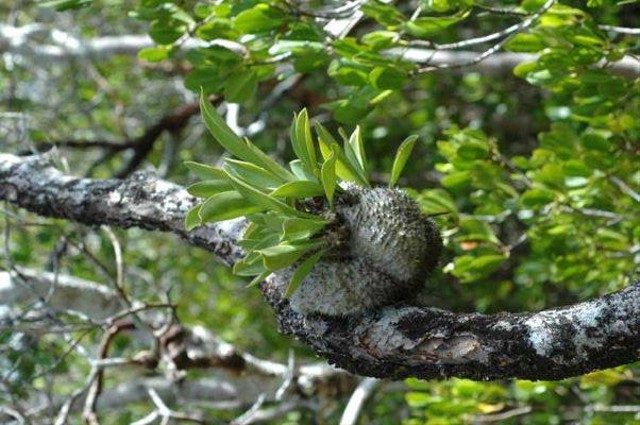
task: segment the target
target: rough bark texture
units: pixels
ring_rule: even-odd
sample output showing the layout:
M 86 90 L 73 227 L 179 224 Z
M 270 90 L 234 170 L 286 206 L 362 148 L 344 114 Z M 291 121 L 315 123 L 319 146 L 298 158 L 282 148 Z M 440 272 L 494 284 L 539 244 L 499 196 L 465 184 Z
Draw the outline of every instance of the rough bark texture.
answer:
M 414 376 L 423 378 L 466 377 L 477 379 L 497 379 L 513 377 L 533 379 L 558 379 L 637 361 L 640 357 L 640 283 L 636 283 L 621 291 L 579 304 L 535 313 L 485 315 L 479 314 L 457 314 L 433 308 L 402 305 L 393 305 L 359 314 L 336 317 L 317 314 L 303 315 L 292 310 L 282 295 L 283 275 L 275 273 L 262 284 L 263 294 L 275 309 L 282 331 L 294 334 L 336 365 L 362 375 L 392 378 Z M 210 250 L 228 265 L 234 263 L 243 254 L 237 243 L 245 223 L 240 219 L 185 232 L 181 221 L 185 213 L 196 201 L 177 185 L 156 179 L 153 175 L 137 173 L 127 180 L 93 180 L 68 177 L 53 168 L 42 158 L 0 154 L 0 198 L 42 215 L 69 219 L 92 225 L 105 224 L 168 231 L 178 234 L 192 244 Z

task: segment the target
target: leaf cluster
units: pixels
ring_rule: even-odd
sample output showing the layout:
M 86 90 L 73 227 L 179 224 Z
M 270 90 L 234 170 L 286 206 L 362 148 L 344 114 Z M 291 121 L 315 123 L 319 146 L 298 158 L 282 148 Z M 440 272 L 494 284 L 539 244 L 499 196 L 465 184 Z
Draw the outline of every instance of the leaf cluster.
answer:
M 285 295 L 294 291 L 324 254 L 333 247 L 322 237 L 325 228 L 337 220 L 332 212 L 336 196 L 350 184 L 369 187 L 368 166 L 361 130 L 357 126 L 350 136 L 340 130 L 343 141 L 341 146 L 323 125 L 316 122 L 314 139 L 306 109 L 294 115 L 290 133 L 291 142 L 297 158 L 284 167 L 261 150 L 248 139 L 237 136 L 208 101 L 203 92 L 200 104 L 203 119 L 208 129 L 220 145 L 234 157 L 224 159 L 224 165 L 218 168 L 194 162 L 186 162 L 187 166 L 203 180 L 188 187 L 188 193 L 205 200 L 189 211 L 184 219 L 187 230 L 206 223 L 244 217 L 250 222 L 240 243 L 246 253 L 245 257 L 234 265 L 234 273 L 241 276 L 253 276 L 252 285 L 261 282 L 271 273 L 298 264 Z M 412 135 L 399 147 L 393 167 L 390 186 L 395 185 L 418 137 Z

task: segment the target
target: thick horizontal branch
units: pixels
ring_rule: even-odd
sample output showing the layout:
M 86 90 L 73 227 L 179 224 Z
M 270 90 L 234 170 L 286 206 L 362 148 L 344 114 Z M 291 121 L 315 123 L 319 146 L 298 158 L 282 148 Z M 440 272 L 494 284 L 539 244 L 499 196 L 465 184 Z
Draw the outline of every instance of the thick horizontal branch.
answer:
M 359 374 L 379 377 L 400 378 L 414 376 L 423 378 L 466 377 L 477 379 L 525 378 L 530 379 L 559 379 L 640 360 L 640 282 L 623 290 L 580 304 L 533 313 L 484 315 L 480 314 L 457 314 L 429 307 L 403 306 L 388 307 L 346 317 L 331 317 L 315 314 L 304 316 L 293 311 L 281 293 L 286 284 L 279 275 L 272 275 L 262 286 L 263 294 L 274 307 L 282 330 L 296 335 L 336 365 Z M 177 185 L 160 180 L 149 174 L 137 173 L 126 180 L 90 180 L 65 176 L 39 157 L 23 158 L 1 153 L 0 158 L 0 198 L 41 215 L 64 218 L 92 225 L 104 224 L 174 232 L 192 244 L 210 250 L 227 264 L 232 264 L 243 255 L 237 243 L 245 223 L 241 220 L 228 221 L 186 232 L 182 225 L 184 214 L 196 201 Z
M 136 55 L 142 49 L 154 46 L 153 40 L 148 35 L 128 35 L 99 37 L 87 39 L 79 39 L 64 31 L 48 29 L 39 24 L 35 24 L 22 27 L 14 27 L 0 24 L 0 52 L 12 53 L 23 58 L 47 63 L 53 61 L 62 62 L 72 60 L 106 58 L 116 55 Z M 414 47 L 412 48 L 393 49 L 386 52 L 392 56 L 400 56 L 409 61 L 433 67 L 449 67 L 473 62 L 481 53 L 467 50 L 435 50 Z M 509 74 L 517 64 L 536 60 L 538 55 L 522 53 L 496 52 L 470 68 L 481 73 L 494 74 Z M 626 56 L 619 61 L 609 64 L 609 69 L 616 74 L 632 78 L 640 76 L 640 61 L 632 56 Z M 220 44 L 237 51 L 242 51 L 242 46 L 228 40 L 212 40 L 209 44 Z M 181 49 L 186 50 L 206 46 L 206 44 L 197 40 L 188 40 L 181 45 Z M 48 33 L 53 42 L 45 44 L 35 42 L 31 37 L 42 33 Z M 341 20 L 339 28 L 344 28 Z

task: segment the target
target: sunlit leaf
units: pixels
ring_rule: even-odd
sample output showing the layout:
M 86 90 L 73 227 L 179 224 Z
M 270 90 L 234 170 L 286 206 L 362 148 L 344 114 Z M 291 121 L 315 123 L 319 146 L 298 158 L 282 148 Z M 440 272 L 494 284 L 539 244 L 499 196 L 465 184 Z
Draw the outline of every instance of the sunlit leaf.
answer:
M 406 138 L 402 143 L 398 149 L 393 163 L 391 175 L 389 183 L 389 187 L 393 187 L 397 182 L 416 143 L 419 136 L 413 135 Z

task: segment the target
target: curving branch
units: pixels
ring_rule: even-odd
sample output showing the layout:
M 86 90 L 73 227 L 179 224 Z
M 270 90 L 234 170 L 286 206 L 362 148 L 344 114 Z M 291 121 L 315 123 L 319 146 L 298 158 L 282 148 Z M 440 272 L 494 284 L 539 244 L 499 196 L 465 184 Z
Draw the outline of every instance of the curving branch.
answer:
M 331 362 L 352 372 L 375 377 L 400 378 L 414 376 L 422 378 L 467 377 L 477 379 L 499 379 L 512 377 L 531 379 L 559 379 L 640 360 L 640 281 L 621 291 L 578 304 L 534 313 L 458 314 L 434 308 L 405 305 L 392 305 L 349 315 L 331 316 L 315 313 L 303 314 L 293 309 L 282 293 L 287 282 L 284 275 L 274 274 L 262 284 L 261 290 L 276 312 L 282 331 L 294 334 Z M 237 242 L 246 223 L 242 220 L 232 220 L 186 232 L 182 224 L 184 213 L 197 202 L 178 185 L 161 180 L 149 173 L 136 173 L 126 180 L 95 180 L 70 177 L 58 171 L 44 157 L 21 157 L 0 153 L 0 199 L 41 215 L 68 219 L 91 225 L 104 224 L 173 232 L 192 244 L 209 250 L 227 264 L 232 264 L 243 255 Z
M 137 55 L 140 50 L 156 45 L 148 35 L 130 35 L 108 36 L 85 39 L 80 39 L 69 33 L 47 27 L 41 24 L 34 24 L 16 27 L 0 23 L 0 53 L 8 53 L 21 59 L 46 63 L 79 60 L 104 59 L 116 55 Z M 478 58 L 481 53 L 468 50 L 456 50 L 465 44 L 447 46 L 437 49 L 415 47 L 391 49 L 385 52 L 390 56 L 397 57 L 422 65 L 427 65 L 436 69 L 468 67 L 478 72 L 489 74 L 509 74 L 518 63 L 537 60 L 536 54 L 501 52 L 494 52 L 479 61 Z M 634 78 L 640 75 L 640 62 L 634 55 L 627 55 L 619 61 L 608 64 L 602 63 L 598 65 L 607 65 L 610 72 L 629 78 Z M 337 37 L 346 32 L 362 17 L 361 11 L 348 18 L 332 20 L 324 30 Z M 242 51 L 242 46 L 228 40 L 211 40 L 209 44 L 219 44 L 236 51 Z M 203 47 L 208 44 L 191 39 L 181 44 L 181 49 L 186 50 Z M 32 39 L 45 34 L 51 39 L 51 43 L 39 43 Z M 618 32 L 628 34 L 638 32 L 636 28 L 618 28 Z M 616 32 L 612 27 L 605 26 L 603 29 Z

